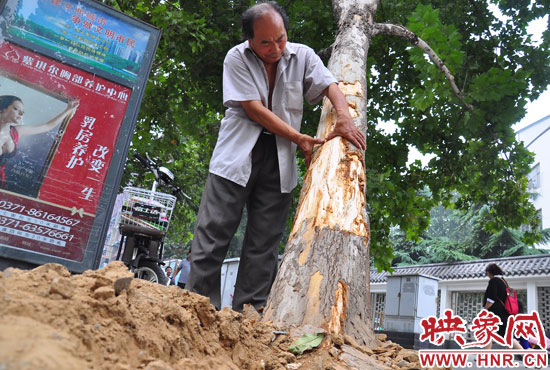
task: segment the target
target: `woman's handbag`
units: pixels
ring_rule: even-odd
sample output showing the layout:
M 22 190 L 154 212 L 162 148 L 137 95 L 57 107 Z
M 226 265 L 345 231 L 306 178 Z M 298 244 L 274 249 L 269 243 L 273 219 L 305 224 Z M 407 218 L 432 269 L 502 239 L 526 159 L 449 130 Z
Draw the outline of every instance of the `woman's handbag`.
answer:
M 516 291 L 514 289 L 510 288 L 508 284 L 504 279 L 500 278 L 505 284 L 506 285 L 506 289 L 507 297 L 505 302 L 503 302 L 497 296 L 497 298 L 504 307 L 509 314 L 514 315 L 518 314 L 519 310 L 518 306 L 517 295 Z

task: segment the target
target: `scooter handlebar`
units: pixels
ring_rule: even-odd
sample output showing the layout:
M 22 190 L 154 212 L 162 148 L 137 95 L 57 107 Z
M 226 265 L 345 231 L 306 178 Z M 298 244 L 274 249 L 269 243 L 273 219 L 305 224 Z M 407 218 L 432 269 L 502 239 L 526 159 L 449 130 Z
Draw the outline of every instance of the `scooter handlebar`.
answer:
M 134 158 L 138 159 L 142 164 L 143 165 L 148 168 L 150 167 L 150 164 L 148 160 L 140 155 L 140 154 L 134 152 L 133 154 Z

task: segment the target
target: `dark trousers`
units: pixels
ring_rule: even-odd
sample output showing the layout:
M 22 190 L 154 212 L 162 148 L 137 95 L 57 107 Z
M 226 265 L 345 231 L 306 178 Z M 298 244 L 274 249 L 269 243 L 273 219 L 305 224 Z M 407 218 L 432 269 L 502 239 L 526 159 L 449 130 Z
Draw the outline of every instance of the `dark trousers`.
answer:
M 232 309 L 241 312 L 244 304 L 251 304 L 257 309 L 265 305 L 277 271 L 278 247 L 284 231 L 289 210 L 291 193 L 280 193 L 280 182 L 275 135 L 261 134 L 252 152 L 252 172 L 246 188 L 214 174 L 209 174 L 202 197 L 193 240 L 191 268 L 187 283 L 187 289 L 208 297 L 214 306 L 220 310 L 221 302 L 220 285 L 222 264 L 228 250 L 230 242 L 240 222 L 244 206 L 247 206 L 248 219 L 234 293 Z

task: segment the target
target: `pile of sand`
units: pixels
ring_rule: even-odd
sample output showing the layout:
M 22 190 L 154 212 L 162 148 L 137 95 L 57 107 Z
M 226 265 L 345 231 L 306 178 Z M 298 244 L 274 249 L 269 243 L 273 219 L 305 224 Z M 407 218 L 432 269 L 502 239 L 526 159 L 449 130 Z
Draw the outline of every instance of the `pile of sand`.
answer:
M 260 317 L 255 313 L 239 314 L 227 309 L 217 312 L 206 298 L 190 293 L 175 286 L 162 286 L 133 278 L 131 274 L 121 262 L 113 262 L 103 269 L 72 276 L 65 267 L 50 263 L 29 271 L 8 268 L 0 274 L 0 369 L 146 369 L 153 370 L 186 369 L 410 369 L 419 368 L 417 352 L 404 349 L 379 337 L 379 348 L 368 349 L 357 346 L 351 338 L 333 338 L 330 343 L 298 357 L 287 351 L 292 339 L 289 335 L 273 333 L 279 329 L 260 322 Z

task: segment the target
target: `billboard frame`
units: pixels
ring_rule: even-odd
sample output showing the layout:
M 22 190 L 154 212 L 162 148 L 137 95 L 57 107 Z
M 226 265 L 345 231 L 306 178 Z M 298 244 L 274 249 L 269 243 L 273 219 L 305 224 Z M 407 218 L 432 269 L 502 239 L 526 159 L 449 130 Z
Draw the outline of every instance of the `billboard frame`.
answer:
M 90 0 L 77 0 L 88 7 L 102 12 L 122 23 L 138 29 L 149 34 L 148 42 L 138 71 L 134 80 L 124 78 L 118 75 L 84 62 L 78 58 L 56 53 L 52 50 L 23 38 L 7 33 L 6 30 L 9 25 L 9 17 L 4 16 L 7 11 L 15 11 L 9 7 L 27 0 L 1 0 L 0 5 L 0 43 L 6 41 L 34 52 L 128 88 L 132 91 L 120 128 L 97 207 L 94 220 L 89 233 L 84 252 L 84 256 L 81 261 L 71 260 L 12 246 L 0 245 L 0 259 L 4 259 L 4 264 L 13 265 L 24 268 L 34 265 L 39 265 L 47 263 L 58 263 L 67 267 L 70 271 L 79 273 L 89 269 L 96 269 L 99 265 L 108 225 L 121 180 L 124 167 L 146 86 L 160 38 L 161 33 L 159 29 L 98 2 Z M 76 1 L 64 0 L 68 3 Z

